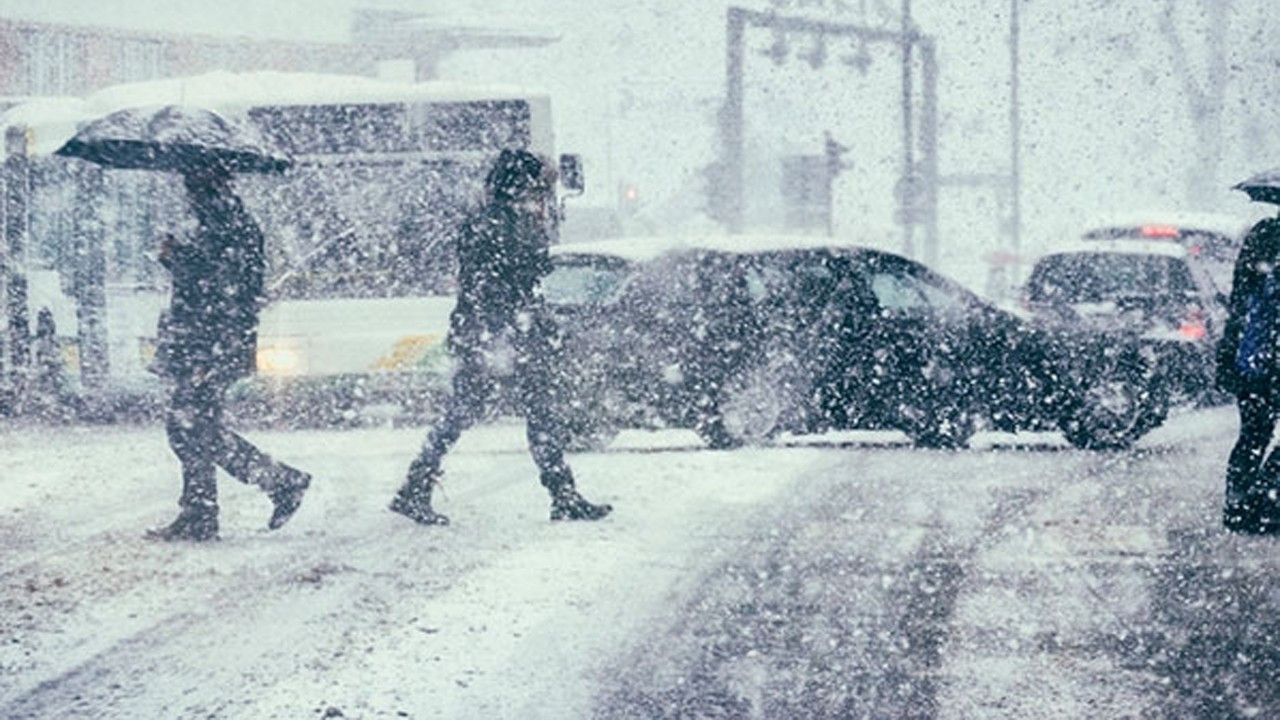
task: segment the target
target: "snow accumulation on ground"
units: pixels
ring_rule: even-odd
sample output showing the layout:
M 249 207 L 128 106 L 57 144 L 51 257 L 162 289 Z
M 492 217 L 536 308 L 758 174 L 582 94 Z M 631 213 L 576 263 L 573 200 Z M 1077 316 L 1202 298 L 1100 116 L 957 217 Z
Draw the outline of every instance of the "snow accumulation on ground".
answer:
M 580 487 L 592 500 L 616 503 L 616 514 L 602 523 L 552 523 L 518 424 L 474 428 L 447 459 L 447 479 L 436 506 L 454 519 L 448 528 L 420 528 L 385 509 L 424 433 L 420 429 L 250 434 L 266 449 L 313 472 L 318 478 L 294 521 L 274 534 L 263 529 L 271 507 L 261 492 L 221 478 L 221 541 L 207 545 L 166 544 L 143 540 L 143 529 L 172 519 L 179 471 L 159 427 L 9 428 L 0 437 L 0 678 L 0 708 L 19 714 L 57 708 L 95 717 L 297 717 L 318 707 L 363 717 L 577 717 L 587 714 L 595 665 L 680 594 L 682 578 L 697 576 L 696 564 L 716 562 L 718 539 L 802 475 L 759 457 L 770 450 L 744 450 L 725 475 L 723 454 L 706 452 L 693 434 L 638 434 L 621 438 L 610 453 L 574 456 Z M 789 456 L 793 464 L 832 462 L 818 450 Z
M 546 495 L 526 454 L 522 425 L 504 423 L 472 429 L 446 461 L 446 479 L 436 507 L 454 520 L 449 527 L 419 527 L 385 509 L 426 431 L 420 428 L 248 433 L 263 448 L 314 473 L 317 479 L 294 521 L 276 533 L 264 530 L 271 505 L 258 490 L 221 478 L 221 541 L 202 545 L 148 542 L 142 531 L 169 521 L 177 510 L 178 468 L 159 427 L 5 427 L 0 430 L 0 716 L 8 718 L 297 718 L 302 717 L 591 718 L 594 700 L 634 649 L 662 636 L 703 575 L 727 560 L 797 494 L 817 491 L 829 477 L 847 481 L 872 459 L 878 475 L 871 487 L 891 488 L 900 461 L 901 484 L 955 488 L 955 513 L 985 502 L 966 485 L 976 468 L 991 468 L 1014 485 L 1059 454 L 981 453 L 984 438 L 977 438 L 978 454 L 894 452 L 906 439 L 894 433 L 850 434 L 853 450 L 832 437 L 729 452 L 708 451 L 691 432 L 624 433 L 607 452 L 574 454 L 571 460 L 585 496 L 615 505 L 614 515 L 599 523 L 550 523 Z M 1175 419 L 1151 436 L 1170 446 L 1205 435 L 1204 428 Z M 1234 411 L 1224 407 L 1198 416 L 1229 433 Z M 1216 477 L 1194 492 L 1210 507 Z M 924 509 L 952 504 L 943 498 L 915 498 Z M 1062 446 L 1062 438 L 1049 434 L 1033 442 Z M 1200 465 L 1218 464 L 1216 445 Z M 1022 545 L 1009 562 L 1027 563 Z M 1140 553 L 1143 536 L 1126 536 Z

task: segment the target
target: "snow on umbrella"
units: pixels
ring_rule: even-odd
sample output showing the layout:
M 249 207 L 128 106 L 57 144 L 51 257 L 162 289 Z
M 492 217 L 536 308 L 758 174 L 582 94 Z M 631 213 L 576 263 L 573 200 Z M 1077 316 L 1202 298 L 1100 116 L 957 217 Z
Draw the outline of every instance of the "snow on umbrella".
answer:
M 1266 202 L 1280 204 L 1280 168 L 1275 168 L 1257 174 L 1233 186 L 1232 189 L 1244 191 L 1254 201 Z
M 274 147 L 247 123 L 235 122 L 211 110 L 183 105 L 167 105 L 158 107 L 132 108 L 117 111 L 86 124 L 57 151 L 57 155 L 87 160 L 112 169 L 136 169 L 180 172 L 198 166 L 219 165 L 233 172 L 262 173 L 281 173 L 293 164 L 291 159 Z

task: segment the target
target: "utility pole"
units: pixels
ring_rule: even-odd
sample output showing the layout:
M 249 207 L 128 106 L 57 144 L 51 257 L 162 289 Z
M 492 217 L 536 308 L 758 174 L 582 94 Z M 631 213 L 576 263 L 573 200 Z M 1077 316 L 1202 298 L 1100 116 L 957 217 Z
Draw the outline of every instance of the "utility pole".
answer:
M 903 131 L 903 166 L 901 176 L 906 185 L 906 193 L 904 201 L 903 236 L 903 254 L 909 257 L 915 257 L 914 228 L 916 222 L 914 204 L 918 198 L 915 163 L 914 142 L 915 137 L 912 107 L 912 49 L 914 44 L 910 38 L 913 31 L 911 16 L 911 0 L 902 0 L 901 10 L 902 90 L 901 108 Z
M 1010 181 L 1011 203 L 1010 235 L 1013 258 L 1011 284 L 1019 281 L 1022 246 L 1020 133 L 1019 60 L 1020 28 L 1019 7 L 1020 0 L 1010 0 L 1010 116 Z
M 735 234 L 741 232 L 743 225 L 744 140 L 743 136 L 744 108 L 743 94 L 744 80 L 744 37 L 748 14 L 741 8 L 729 7 L 727 19 L 726 55 L 726 97 L 720 120 L 723 172 L 721 177 L 722 187 L 713 188 L 712 192 L 721 193 L 721 200 L 728 218 L 728 230 Z

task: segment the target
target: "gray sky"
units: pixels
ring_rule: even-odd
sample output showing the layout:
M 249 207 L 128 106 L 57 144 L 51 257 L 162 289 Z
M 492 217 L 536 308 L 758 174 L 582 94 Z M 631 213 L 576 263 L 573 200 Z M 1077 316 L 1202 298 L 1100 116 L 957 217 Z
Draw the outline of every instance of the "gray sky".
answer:
M 350 8 L 357 7 L 416 9 L 421 12 L 440 7 L 443 3 L 405 0 L 196 0 L 0 0 L 0 16 L 36 20 L 166 31 L 334 41 L 345 39 L 350 20 Z
M 587 158 L 592 202 L 609 202 L 618 183 L 639 183 L 643 198 L 688 197 L 697 192 L 698 171 L 717 151 L 713 120 L 724 85 L 724 6 L 821 8 L 823 0 L 424 0 L 0 0 L 0 16 L 170 31 L 334 41 L 345 40 L 352 7 L 400 9 L 505 25 L 526 22 L 560 31 L 562 41 L 534 53 L 470 53 L 447 60 L 441 71 L 450 80 L 535 84 L 551 91 L 556 103 L 557 145 Z M 1090 217 L 1126 210 L 1175 207 L 1185 202 L 1186 178 L 1202 148 L 1188 131 L 1190 106 L 1175 68 L 1171 46 L 1156 30 L 1160 2 L 1119 3 L 1100 0 L 1025 0 L 1022 7 L 1023 224 L 1029 243 L 1053 241 L 1052 228 L 1075 225 Z M 856 151 L 862 163 L 836 186 L 849 225 L 890 216 L 893 209 L 863 189 L 890 187 L 883 177 L 897 174 L 894 93 L 833 63 L 815 72 L 794 58 L 775 71 L 760 54 L 770 37 L 762 29 L 751 34 L 749 105 L 763 143 L 782 153 L 816 147 L 825 129 Z M 917 24 L 939 42 L 939 153 L 943 174 L 1007 173 L 1009 158 L 1008 0 L 952 0 L 914 5 Z M 1258 128 L 1269 125 L 1274 52 L 1264 24 L 1271 0 L 1237 0 L 1229 43 L 1234 81 L 1224 101 L 1224 146 L 1211 209 L 1244 216 L 1249 207 L 1228 185 L 1262 167 L 1280 165 L 1280 143 Z M 942 198 L 944 245 L 957 248 L 998 241 L 1001 210 L 992 191 L 951 187 Z M 1181 34 L 1195 79 L 1204 79 L 1204 2 L 1185 0 L 1177 4 Z M 876 59 L 891 82 L 893 53 L 885 49 Z M 868 2 L 867 8 L 897 8 L 898 2 Z M 882 14 L 860 22 L 889 23 Z M 832 56 L 853 51 L 841 45 Z

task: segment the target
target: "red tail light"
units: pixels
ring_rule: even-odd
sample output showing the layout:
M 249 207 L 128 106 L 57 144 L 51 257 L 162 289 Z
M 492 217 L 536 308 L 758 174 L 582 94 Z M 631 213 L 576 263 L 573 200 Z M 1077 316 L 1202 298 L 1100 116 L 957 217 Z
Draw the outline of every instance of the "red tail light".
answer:
M 1206 316 L 1204 310 L 1201 308 L 1193 306 L 1188 308 L 1186 313 L 1178 329 L 1178 333 L 1185 338 L 1192 340 L 1201 340 L 1206 337 L 1207 332 L 1206 323 Z
M 1202 340 L 1206 335 L 1206 327 L 1202 324 L 1196 324 L 1185 322 L 1178 329 L 1179 334 L 1191 340 Z
M 1144 237 L 1157 238 L 1176 238 L 1180 236 L 1179 228 L 1174 226 L 1160 225 L 1145 225 L 1140 228 L 1141 235 Z

